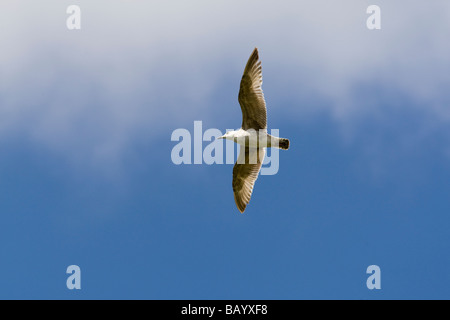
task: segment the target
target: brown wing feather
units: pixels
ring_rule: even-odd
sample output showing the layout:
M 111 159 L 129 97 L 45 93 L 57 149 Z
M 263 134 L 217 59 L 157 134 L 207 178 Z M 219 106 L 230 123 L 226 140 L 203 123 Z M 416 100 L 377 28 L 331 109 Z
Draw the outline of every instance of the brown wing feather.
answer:
M 263 92 L 261 87 L 262 83 L 262 71 L 261 62 L 260 62 L 257 48 L 255 48 L 250 57 L 244 70 L 240 85 L 240 89 L 238 98 L 241 108 L 243 116 L 242 128 L 246 130 L 251 128 L 256 130 L 265 129 L 267 125 L 266 110 L 266 106 Z
M 233 169 L 233 183 L 232 183 L 235 201 L 240 212 L 243 213 L 250 200 L 255 182 L 258 176 L 265 154 L 264 148 L 257 149 L 241 146 L 238 159 Z

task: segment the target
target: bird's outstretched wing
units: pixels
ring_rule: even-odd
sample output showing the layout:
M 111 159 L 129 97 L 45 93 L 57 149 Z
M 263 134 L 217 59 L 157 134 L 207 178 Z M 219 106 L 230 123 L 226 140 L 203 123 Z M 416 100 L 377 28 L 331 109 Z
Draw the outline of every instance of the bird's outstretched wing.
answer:
M 263 92 L 261 87 L 262 83 L 262 73 L 261 60 L 260 62 L 257 48 L 255 48 L 250 57 L 245 68 L 241 81 L 238 99 L 240 104 L 243 116 L 242 128 L 246 130 L 251 128 L 257 130 L 262 129 L 266 129 L 267 123 L 266 110 L 266 106 Z
M 265 148 L 252 148 L 241 146 L 240 149 L 240 153 L 238 159 L 233 168 L 233 181 L 232 183 L 235 201 L 240 212 L 243 213 L 250 200 L 255 182 L 257 178 L 265 156 Z

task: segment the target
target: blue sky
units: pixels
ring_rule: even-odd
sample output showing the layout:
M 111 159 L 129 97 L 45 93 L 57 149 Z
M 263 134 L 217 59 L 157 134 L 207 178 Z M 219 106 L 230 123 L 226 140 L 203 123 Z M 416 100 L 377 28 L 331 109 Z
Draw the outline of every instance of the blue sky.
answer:
M 449 299 L 450 189 L 450 99 L 449 88 L 450 46 L 450 4 L 439 0 L 424 7 L 419 2 L 357 1 L 287 1 L 275 4 L 267 1 L 199 1 L 162 3 L 158 1 L 76 1 L 82 11 L 81 30 L 68 31 L 65 24 L 69 1 L 3 1 L 0 7 L 2 49 L 0 53 L 0 299 L 442 299 Z M 193 131 L 194 120 L 203 120 L 203 128 L 227 129 L 240 127 L 241 115 L 237 99 L 240 77 L 253 47 L 259 48 L 264 78 L 263 88 L 268 107 L 268 125 L 292 141 L 290 151 L 280 151 L 280 171 L 274 176 L 259 176 L 248 210 L 241 216 L 234 203 L 231 185 L 232 165 L 173 165 L 170 156 L 175 143 L 169 140 L 174 129 L 183 128 Z M 81 268 L 81 290 L 66 289 L 66 268 L 73 263 Z M 366 29 L 367 6 L 377 3 L 381 9 L 381 30 Z M 381 290 L 366 289 L 367 267 L 374 264 L 381 267 Z

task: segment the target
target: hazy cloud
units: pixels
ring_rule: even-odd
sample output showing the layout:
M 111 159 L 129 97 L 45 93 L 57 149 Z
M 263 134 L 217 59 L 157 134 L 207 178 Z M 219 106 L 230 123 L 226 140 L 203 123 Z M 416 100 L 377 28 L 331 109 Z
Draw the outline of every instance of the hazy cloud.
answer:
M 121 1 L 117 0 L 77 1 L 82 11 L 81 30 L 68 31 L 65 24 L 68 1 L 8 1 L 0 3 L 0 39 L 2 46 L 0 57 L 0 140 L 15 138 L 27 139 L 73 158 L 95 163 L 120 157 L 123 148 L 133 140 L 144 138 L 150 142 L 159 128 L 171 130 L 196 120 L 209 120 L 220 123 L 221 119 L 239 114 L 237 99 L 238 82 L 247 58 L 254 46 L 260 47 L 265 77 L 264 91 L 270 90 L 269 102 L 283 108 L 281 115 L 303 119 L 319 110 L 328 112 L 350 137 L 357 135 L 359 120 L 368 118 L 386 125 L 393 108 L 410 108 L 427 120 L 419 125 L 422 133 L 450 121 L 448 88 L 450 84 L 450 3 L 441 0 L 430 3 L 403 1 L 378 1 L 381 11 L 381 30 L 367 30 L 366 25 L 368 1 L 284 1 L 278 4 L 271 1 Z M 237 109 L 230 115 L 220 114 L 214 107 L 217 100 Z

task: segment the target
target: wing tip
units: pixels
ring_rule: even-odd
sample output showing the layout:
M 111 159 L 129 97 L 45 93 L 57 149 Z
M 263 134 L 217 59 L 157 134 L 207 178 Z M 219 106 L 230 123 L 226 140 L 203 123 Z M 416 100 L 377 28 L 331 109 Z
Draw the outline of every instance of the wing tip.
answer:
M 237 196 L 236 192 L 232 192 L 234 193 L 235 202 L 236 206 L 241 214 L 243 214 L 246 208 L 247 204 L 238 197 Z
M 259 52 L 257 47 L 255 47 L 251 55 L 252 56 L 256 56 L 257 59 L 259 59 Z

